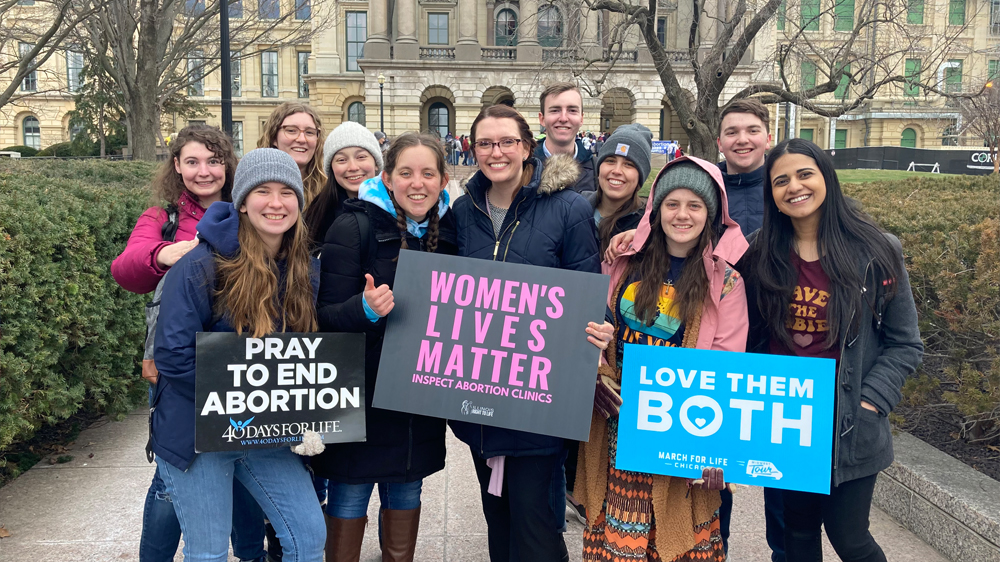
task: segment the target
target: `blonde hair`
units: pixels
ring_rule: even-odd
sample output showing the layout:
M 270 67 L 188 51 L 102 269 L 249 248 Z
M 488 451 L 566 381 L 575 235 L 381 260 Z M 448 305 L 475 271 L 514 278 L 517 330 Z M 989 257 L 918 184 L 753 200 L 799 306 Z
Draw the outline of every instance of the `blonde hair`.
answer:
M 257 148 L 276 148 L 278 135 L 285 118 L 298 113 L 306 113 L 311 117 L 317 130 L 317 145 L 312 158 L 303 172 L 304 198 L 307 208 L 312 201 L 323 189 L 326 182 L 326 175 L 322 168 L 322 151 L 318 141 L 323 138 L 322 122 L 317 112 L 310 105 L 300 102 L 285 102 L 278 106 L 270 115 L 264 126 L 257 144 Z

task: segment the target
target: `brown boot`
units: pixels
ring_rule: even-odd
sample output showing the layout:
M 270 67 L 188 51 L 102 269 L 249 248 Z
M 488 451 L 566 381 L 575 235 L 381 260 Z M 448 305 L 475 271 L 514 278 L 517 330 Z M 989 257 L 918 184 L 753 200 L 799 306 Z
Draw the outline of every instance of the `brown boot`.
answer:
M 412 562 L 414 558 L 415 545 L 417 537 L 420 517 L 420 507 L 410 510 L 381 510 L 382 528 L 382 562 Z
M 326 516 L 327 536 L 326 540 L 325 557 L 326 562 L 359 562 L 361 550 L 366 525 L 368 518 L 364 517 L 355 519 L 343 519 Z

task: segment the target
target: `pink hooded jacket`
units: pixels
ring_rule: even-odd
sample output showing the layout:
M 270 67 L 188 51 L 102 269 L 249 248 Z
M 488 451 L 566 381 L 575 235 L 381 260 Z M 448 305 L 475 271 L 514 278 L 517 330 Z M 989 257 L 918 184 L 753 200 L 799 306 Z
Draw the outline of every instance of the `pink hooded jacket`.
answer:
M 745 352 L 749 325 L 745 286 L 742 278 L 735 271 L 730 278 L 731 286 L 723 299 L 727 268 L 732 269 L 731 265 L 737 262 L 748 248 L 748 244 L 739 226 L 729 215 L 727 197 L 721 172 L 716 165 L 695 157 L 683 156 L 668 163 L 659 173 L 653 183 L 654 188 L 662 175 L 669 167 L 685 161 L 693 162 L 710 174 L 719 190 L 719 211 L 722 223 L 726 228 L 716 246 L 706 248 L 703 258 L 710 285 L 710 290 L 703 307 L 700 327 L 696 347 L 700 349 L 711 349 L 740 352 Z M 607 300 L 610 308 L 615 311 L 614 291 L 627 266 L 629 258 L 643 248 L 650 234 L 650 217 L 653 205 L 654 190 L 650 190 L 645 210 L 630 248 L 622 254 L 611 264 L 602 264 L 603 272 L 611 276 Z
M 111 274 L 121 287 L 133 293 L 144 294 L 153 291 L 167 270 L 160 267 L 155 260 L 159 251 L 170 243 L 162 239 L 162 226 L 167 220 L 167 214 L 162 207 L 150 207 L 140 216 L 130 236 L 125 249 L 111 264 Z M 178 200 L 178 227 L 175 238 L 176 242 L 191 240 L 195 238 L 197 225 L 206 212 L 194 196 L 185 190 Z

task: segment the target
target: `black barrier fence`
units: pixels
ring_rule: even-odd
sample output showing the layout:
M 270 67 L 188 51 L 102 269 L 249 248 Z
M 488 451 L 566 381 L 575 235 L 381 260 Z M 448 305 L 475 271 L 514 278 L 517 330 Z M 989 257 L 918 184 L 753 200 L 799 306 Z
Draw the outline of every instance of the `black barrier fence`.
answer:
M 884 146 L 882 147 L 866 147 L 830 150 L 825 151 L 832 156 L 836 169 L 866 169 L 903 170 L 954 174 L 985 175 L 993 172 L 993 160 L 989 151 L 985 148 L 976 150 L 939 150 Z

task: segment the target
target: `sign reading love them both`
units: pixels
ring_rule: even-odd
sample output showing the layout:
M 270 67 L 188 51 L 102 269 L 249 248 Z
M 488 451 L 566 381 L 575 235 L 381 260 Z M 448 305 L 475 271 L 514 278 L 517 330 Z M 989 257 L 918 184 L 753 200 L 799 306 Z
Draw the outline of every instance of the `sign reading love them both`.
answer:
M 581 440 L 588 438 L 594 396 L 599 350 L 587 340 L 586 328 L 588 321 L 603 322 L 608 282 L 607 276 L 557 269 L 408 251 L 401 251 L 393 290 L 395 305 L 388 319 L 373 403 L 375 407 Z
M 699 479 L 704 467 L 722 467 L 727 482 L 828 494 L 830 487 L 835 385 L 835 360 L 626 344 L 624 354 L 621 409 L 618 430 L 617 469 Z
M 195 448 L 197 452 L 226 451 L 294 445 L 300 442 L 306 430 L 318 432 L 325 443 L 364 441 L 366 436 L 365 415 L 365 336 L 361 334 L 329 333 L 276 333 L 257 338 L 222 332 L 197 333 L 196 364 L 196 437 Z

